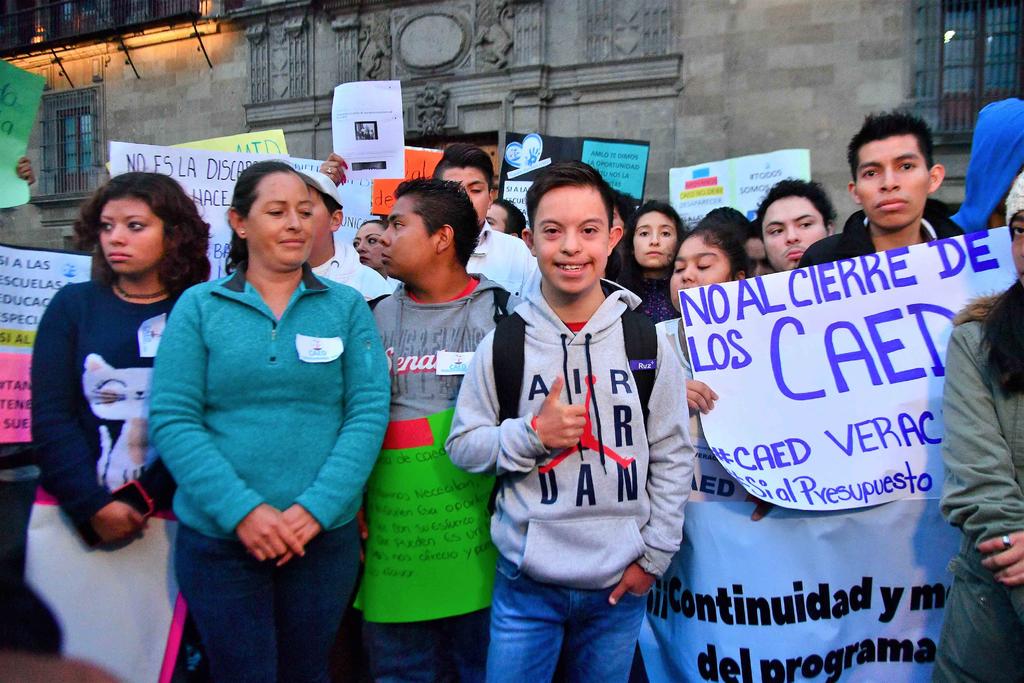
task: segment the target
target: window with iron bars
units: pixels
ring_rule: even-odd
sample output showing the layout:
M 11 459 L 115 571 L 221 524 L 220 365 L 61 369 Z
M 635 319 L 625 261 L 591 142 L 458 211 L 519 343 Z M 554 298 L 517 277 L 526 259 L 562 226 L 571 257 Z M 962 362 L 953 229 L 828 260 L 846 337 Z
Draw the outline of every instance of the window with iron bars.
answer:
M 971 133 L 980 108 L 991 102 L 1024 95 L 1024 0 L 916 0 L 915 5 L 915 53 L 914 94 L 917 110 L 938 133 Z
M 43 95 L 42 101 L 41 150 L 42 163 L 39 174 L 40 194 L 52 196 L 86 193 L 98 187 L 102 166 L 102 141 L 100 137 L 100 104 L 99 88 L 87 88 Z

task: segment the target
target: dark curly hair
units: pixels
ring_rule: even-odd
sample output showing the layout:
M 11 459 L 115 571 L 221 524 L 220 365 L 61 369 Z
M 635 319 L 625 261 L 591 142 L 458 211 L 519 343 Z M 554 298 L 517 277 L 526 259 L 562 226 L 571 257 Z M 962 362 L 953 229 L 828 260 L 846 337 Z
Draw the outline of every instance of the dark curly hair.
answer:
M 207 255 L 209 239 L 209 224 L 201 218 L 194 202 L 177 182 L 165 175 L 156 173 L 132 172 L 116 176 L 100 188 L 81 206 L 79 215 L 73 226 L 78 248 L 93 253 L 93 278 L 108 284 L 114 283 L 115 273 L 103 255 L 99 238 L 101 229 L 100 215 L 109 201 L 131 197 L 145 202 L 153 213 L 163 222 L 164 238 L 164 253 L 159 266 L 159 280 L 171 297 L 175 297 L 189 287 L 207 280 L 210 273 L 210 265 Z

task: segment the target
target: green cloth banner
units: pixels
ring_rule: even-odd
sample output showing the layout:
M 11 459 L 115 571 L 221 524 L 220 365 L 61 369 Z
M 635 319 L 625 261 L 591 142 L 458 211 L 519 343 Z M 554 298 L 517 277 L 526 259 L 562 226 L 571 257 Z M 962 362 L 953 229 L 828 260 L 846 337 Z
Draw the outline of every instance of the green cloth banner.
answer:
M 467 473 L 453 466 L 443 447 L 451 426 L 454 408 L 424 418 L 391 423 L 378 462 L 368 483 L 366 512 L 369 535 L 366 546 L 365 572 L 357 605 L 368 621 L 398 623 L 436 619 L 473 612 L 490 606 L 497 553 L 490 539 L 488 503 L 494 482 L 493 477 Z
M 45 81 L 44 77 L 22 70 L 4 61 L 0 61 L 0 209 L 26 204 L 30 198 L 28 184 L 16 176 L 16 161 L 26 153 L 29 138 L 38 110 Z

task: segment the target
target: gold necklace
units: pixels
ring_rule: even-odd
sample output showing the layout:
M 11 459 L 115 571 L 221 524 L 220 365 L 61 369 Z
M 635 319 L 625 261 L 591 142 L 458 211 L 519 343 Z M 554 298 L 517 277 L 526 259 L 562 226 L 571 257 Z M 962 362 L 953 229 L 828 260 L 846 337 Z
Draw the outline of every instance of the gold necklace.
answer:
M 166 289 L 162 289 L 156 292 L 143 294 L 135 294 L 127 292 L 121 287 L 119 283 L 115 282 L 114 287 L 121 296 L 127 299 L 140 299 L 144 300 L 149 299 L 154 299 L 168 294 Z

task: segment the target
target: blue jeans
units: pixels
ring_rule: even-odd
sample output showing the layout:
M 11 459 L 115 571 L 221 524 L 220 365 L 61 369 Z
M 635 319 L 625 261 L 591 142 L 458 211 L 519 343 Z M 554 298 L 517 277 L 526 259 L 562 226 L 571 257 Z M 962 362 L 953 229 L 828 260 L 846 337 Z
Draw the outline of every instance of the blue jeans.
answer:
M 346 606 L 353 590 L 359 566 L 359 539 L 355 520 L 342 527 L 319 534 L 307 545 L 305 557 L 296 557 L 278 569 L 274 560 L 259 562 L 249 555 L 240 541 L 209 537 L 181 525 L 176 540 L 175 565 L 180 588 L 196 624 L 208 657 L 213 681 L 265 683 L 285 682 L 329 683 L 328 656 Z
M 484 609 L 462 615 L 426 621 L 403 623 L 387 623 L 365 622 L 363 632 L 372 678 L 377 683 L 483 683 L 487 658 L 490 609 Z
M 519 683 L 551 680 L 561 651 L 567 680 L 571 683 L 599 681 L 603 683 L 625 682 L 628 678 L 646 606 L 646 597 L 626 593 L 614 607 L 607 602 L 612 588 L 597 590 L 573 589 L 537 582 L 524 575 L 503 557 L 499 557 L 494 589 L 487 674 L 487 683 Z

